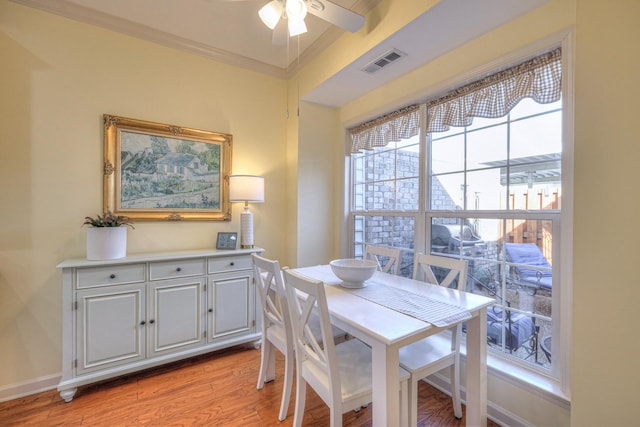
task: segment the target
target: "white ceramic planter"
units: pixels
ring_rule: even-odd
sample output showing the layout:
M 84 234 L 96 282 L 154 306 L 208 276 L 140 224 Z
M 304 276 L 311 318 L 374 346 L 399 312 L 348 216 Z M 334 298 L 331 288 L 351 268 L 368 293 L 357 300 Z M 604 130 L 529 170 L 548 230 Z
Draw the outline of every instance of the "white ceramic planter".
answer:
M 126 257 L 126 248 L 127 226 L 119 227 L 90 227 L 86 229 L 87 235 L 86 234 L 87 260 L 108 260 L 122 258 Z

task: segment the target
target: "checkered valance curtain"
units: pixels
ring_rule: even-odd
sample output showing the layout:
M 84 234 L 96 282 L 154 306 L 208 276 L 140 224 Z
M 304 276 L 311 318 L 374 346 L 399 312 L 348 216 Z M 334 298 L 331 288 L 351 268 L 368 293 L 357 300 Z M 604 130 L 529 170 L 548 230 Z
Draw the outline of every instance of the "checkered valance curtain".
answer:
M 561 96 L 561 51 L 560 48 L 526 61 L 518 65 L 492 75 L 454 90 L 443 97 L 427 102 L 427 118 L 426 129 L 427 133 L 448 131 L 451 126 L 461 127 L 472 125 L 473 117 L 494 118 L 503 117 L 524 98 L 531 98 L 540 104 L 556 102 Z M 362 150 L 386 146 L 389 142 L 398 141 L 418 134 L 419 129 L 420 105 L 412 105 L 349 129 L 352 144 L 351 152 L 356 153 Z
M 451 126 L 461 127 L 472 125 L 473 117 L 494 118 L 503 117 L 524 98 L 531 98 L 537 102 L 543 104 L 558 101 L 561 96 L 561 50 L 557 49 L 546 54 L 534 58 L 518 65 L 459 88 L 440 98 L 427 103 L 427 133 L 448 131 Z
M 350 129 L 351 139 L 352 142 L 351 153 L 357 153 L 364 149 L 368 150 L 378 147 L 383 147 L 393 142 L 409 138 L 418 134 L 419 130 L 419 105 L 412 105 L 360 125 Z

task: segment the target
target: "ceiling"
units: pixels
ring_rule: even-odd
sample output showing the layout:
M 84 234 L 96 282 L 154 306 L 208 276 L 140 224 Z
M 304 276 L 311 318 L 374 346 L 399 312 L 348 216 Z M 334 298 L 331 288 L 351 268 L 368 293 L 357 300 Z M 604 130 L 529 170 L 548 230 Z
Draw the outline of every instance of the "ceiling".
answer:
M 297 66 L 302 66 L 340 36 L 345 31 L 309 14 L 305 19 L 309 32 L 291 39 L 288 46 L 275 46 L 271 40 L 272 32 L 259 20 L 258 11 L 269 0 L 17 0 L 11 1 L 171 47 L 193 52 L 230 64 L 281 77 L 288 77 Z M 324 105 L 337 107 L 432 60 L 438 56 L 544 3 L 549 0 L 516 1 L 512 0 L 442 0 L 436 5 L 310 92 L 301 96 L 304 100 Z M 372 75 L 361 70 L 393 47 L 408 55 Z M 337 4 L 365 16 L 381 0 L 331 0 Z

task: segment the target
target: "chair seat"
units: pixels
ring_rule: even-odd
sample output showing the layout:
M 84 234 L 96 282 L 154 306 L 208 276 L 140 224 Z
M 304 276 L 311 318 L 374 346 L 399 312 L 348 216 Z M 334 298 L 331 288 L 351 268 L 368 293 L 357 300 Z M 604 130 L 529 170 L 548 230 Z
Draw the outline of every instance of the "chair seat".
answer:
M 444 332 L 426 338 L 401 348 L 399 353 L 400 363 L 401 367 L 413 374 L 418 371 L 431 370 L 436 366 L 441 364 L 445 367 L 451 364 L 448 360 L 448 355 L 452 359 L 456 353 L 451 348 L 451 338 L 448 333 Z
M 282 354 L 286 353 L 286 334 L 283 328 L 275 325 L 271 325 L 266 329 L 267 338 Z
M 371 381 L 372 375 L 371 349 L 366 345 L 357 339 L 351 339 L 335 346 L 336 357 L 338 366 L 341 385 L 342 398 L 346 406 L 352 406 L 356 408 L 370 403 L 372 399 L 371 391 L 372 387 Z M 328 378 L 325 372 L 309 361 L 304 361 L 303 368 L 306 380 L 325 402 L 330 402 L 330 396 L 321 395 L 322 391 L 329 391 Z M 400 381 L 408 381 L 410 374 L 406 370 L 399 368 Z

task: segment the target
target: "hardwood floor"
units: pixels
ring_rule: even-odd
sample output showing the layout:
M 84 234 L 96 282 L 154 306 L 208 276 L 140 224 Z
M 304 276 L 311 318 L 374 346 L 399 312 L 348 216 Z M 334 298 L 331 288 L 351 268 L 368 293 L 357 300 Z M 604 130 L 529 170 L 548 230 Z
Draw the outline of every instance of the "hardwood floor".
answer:
M 65 403 L 54 390 L 0 403 L 0 426 L 134 426 L 292 426 L 295 396 L 294 390 L 286 421 L 278 422 L 277 417 L 281 397 L 283 360 L 281 354 L 277 362 L 277 378 L 260 390 L 256 389 L 260 352 L 251 346 L 240 346 L 96 384 L 80 387 L 72 403 Z M 419 391 L 418 426 L 465 426 L 465 420 L 455 420 L 450 397 L 422 382 Z M 309 387 L 303 426 L 329 426 L 329 409 Z M 371 426 L 371 406 L 358 412 L 349 412 L 343 416 L 344 427 Z M 489 420 L 489 426 L 498 426 Z

